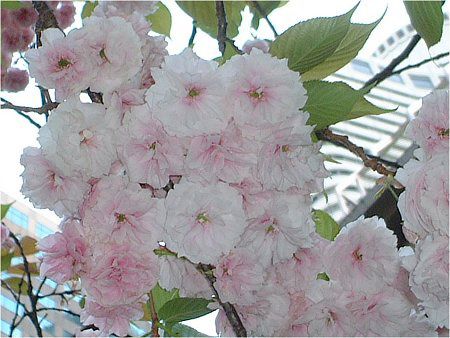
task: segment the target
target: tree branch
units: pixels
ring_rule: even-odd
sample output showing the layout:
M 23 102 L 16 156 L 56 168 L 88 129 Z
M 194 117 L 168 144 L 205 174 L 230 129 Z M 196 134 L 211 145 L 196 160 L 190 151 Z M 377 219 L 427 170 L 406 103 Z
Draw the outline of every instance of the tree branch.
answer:
M 267 22 L 275 37 L 278 37 L 279 34 L 277 32 L 275 28 L 269 19 L 267 14 L 266 14 L 264 10 L 261 6 L 258 1 L 252 1 L 252 3 L 258 12 L 265 20 Z
M 319 139 L 330 142 L 336 145 L 344 147 L 357 156 L 362 160 L 365 166 L 377 172 L 382 175 L 388 176 L 390 175 L 394 176 L 397 170 L 391 170 L 387 168 L 375 158 L 370 158 L 366 154 L 363 148 L 356 145 L 349 140 L 348 136 L 335 134 L 329 129 L 327 128 L 320 131 L 316 131 L 316 134 Z
M 241 50 L 235 45 L 234 40 L 230 39 L 231 38 L 226 38 L 226 41 L 230 43 L 231 47 L 234 49 L 237 54 L 242 55 L 245 53 Z
M 188 42 L 188 47 L 192 48 L 194 44 L 194 40 L 197 32 L 197 23 L 194 19 L 192 25 L 192 32 Z
M 449 56 L 449 52 L 444 52 L 446 53 L 442 53 L 428 59 L 426 59 L 418 63 L 406 66 L 397 70 L 393 71 L 391 75 L 394 75 L 399 74 L 406 70 L 419 67 L 426 63 L 440 59 L 444 57 Z
M 217 37 L 220 53 L 221 51 L 222 56 L 224 55 L 226 47 L 227 31 L 227 23 L 225 10 L 223 1 L 216 1 L 216 14 L 218 21 L 218 30 Z
M 383 81 L 387 78 L 391 76 L 394 70 L 400 63 L 406 59 L 421 39 L 420 35 L 416 33 L 411 40 L 404 50 L 404 51 L 400 53 L 397 57 L 393 59 L 389 65 L 379 73 L 375 75 L 364 84 L 363 88 L 367 88 L 372 85 L 376 85 Z
M 150 308 L 151 316 L 152 320 L 151 327 L 152 337 L 160 337 L 158 332 L 158 328 L 159 320 L 157 312 L 155 306 L 152 293 L 151 290 L 149 294 Z
M 36 42 L 37 47 L 42 46 L 41 39 L 42 30 L 43 31 L 49 28 L 57 28 L 61 30 L 51 8 L 47 4 L 45 1 L 32 1 L 34 7 L 38 13 L 39 17 L 36 23 L 35 27 L 36 37 L 37 37 Z
M 217 291 L 214 286 L 215 278 L 211 273 L 211 268 L 203 264 L 199 264 L 195 266 L 199 272 L 205 277 L 209 284 L 213 292 L 216 299 L 224 311 L 228 320 L 232 326 L 233 330 L 237 337 L 247 337 L 247 333 L 245 328 L 234 306 L 228 302 L 224 303 L 221 300 Z
M 42 107 L 37 108 L 33 107 L 19 106 L 13 104 L 6 100 L 2 98 L 0 100 L 4 102 L 1 106 L 2 109 L 10 109 L 23 112 L 33 112 L 39 114 L 45 114 L 54 109 L 59 105 L 58 103 L 54 103 L 52 102 L 44 104 Z
M 71 315 L 76 317 L 80 317 L 80 315 L 71 311 L 71 310 L 59 308 L 53 308 L 43 307 L 45 308 L 40 308 L 36 310 L 36 312 L 47 311 L 52 311 L 63 312 Z

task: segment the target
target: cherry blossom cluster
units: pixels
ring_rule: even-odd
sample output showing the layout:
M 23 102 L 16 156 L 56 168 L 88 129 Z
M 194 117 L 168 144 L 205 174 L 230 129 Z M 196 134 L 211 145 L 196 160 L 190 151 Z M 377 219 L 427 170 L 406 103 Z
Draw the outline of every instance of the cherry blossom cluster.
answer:
M 14 52 L 26 52 L 35 39 L 34 27 L 38 18 L 38 12 L 29 4 L 21 8 L 15 10 L 11 10 L 4 8 L 1 9 L 1 18 L 2 22 L 1 29 L 1 38 L 2 42 L 1 47 L 1 82 L 2 90 L 16 92 L 24 90 L 29 81 L 29 76 L 26 70 L 11 66 Z M 69 27 L 74 22 L 75 8 L 72 1 L 46 1 L 47 5 L 51 8 L 60 28 L 63 29 Z
M 169 57 L 163 37 L 150 36 L 151 24 L 144 18 L 156 9 L 155 2 L 101 2 L 80 29 L 75 29 L 65 35 L 58 29 L 48 29 L 42 33 L 42 47 L 26 52 L 30 73 L 42 87 L 55 90 L 58 105 L 39 132 L 39 148 L 25 148 L 21 161 L 24 167 L 22 192 L 36 207 L 53 209 L 63 219 L 58 232 L 41 240 L 38 245 L 43 253 L 40 274 L 61 283 L 80 278 L 86 302 L 80 317 L 84 325 L 96 325 L 95 335 L 128 335 L 131 321 L 141 319 L 148 292 L 157 284 L 168 290 L 178 289 L 181 296 L 211 299 L 211 307 L 217 307 L 217 297 L 199 268 L 214 276 L 213 286 L 221 301 L 233 304 L 249 334 L 254 336 L 343 335 L 434 335 L 435 327 L 418 320 L 417 299 L 408 287 L 409 273 L 401 265 L 394 234 L 378 219 L 360 219 L 342 229 L 335 241 L 328 241 L 317 235 L 311 213 L 311 194 L 322 190 L 326 172 L 319 144 L 311 141 L 312 126 L 307 125 L 308 113 L 300 110 L 306 102 L 306 93 L 298 73 L 289 70 L 287 62 L 270 56 L 262 43 L 248 44 L 248 54 L 234 56 L 222 65 L 199 58 L 190 48 Z M 221 308 L 217 320 L 217 331 L 222 335 L 235 335 Z M 86 94 L 96 99 L 88 102 Z
M 420 147 L 414 154 L 416 158 L 412 159 L 397 173 L 396 178 L 405 187 L 405 191 L 399 196 L 398 206 L 404 220 L 403 231 L 406 237 L 411 243 L 415 244 L 414 255 L 404 258 L 404 264 L 409 273 L 409 284 L 414 295 L 417 299 L 417 311 L 423 319 L 428 322 L 436 328 L 449 328 L 449 230 L 449 94 L 448 90 L 436 90 L 423 99 L 423 105 L 416 118 L 409 123 L 405 133 Z

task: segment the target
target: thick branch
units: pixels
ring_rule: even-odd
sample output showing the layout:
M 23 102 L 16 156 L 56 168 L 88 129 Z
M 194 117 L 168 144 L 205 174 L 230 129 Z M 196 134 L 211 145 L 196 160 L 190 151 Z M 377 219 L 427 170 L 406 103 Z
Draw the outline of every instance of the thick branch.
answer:
M 227 31 L 227 23 L 225 10 L 223 1 L 216 1 L 216 14 L 218 21 L 218 29 L 217 38 L 219 46 L 219 49 L 222 55 L 224 55 L 226 47 Z
M 378 84 L 387 78 L 391 76 L 394 70 L 400 63 L 406 59 L 421 39 L 420 35 L 416 34 L 413 37 L 402 53 L 392 60 L 390 64 L 384 69 L 366 82 L 363 87 L 364 88 L 370 87 L 372 85 L 376 85 Z
M 377 172 L 382 175 L 388 176 L 390 175 L 394 176 L 396 172 L 395 170 L 391 170 L 387 168 L 375 158 L 369 158 L 362 147 L 360 147 L 351 142 L 347 136 L 335 134 L 328 128 L 324 130 L 316 132 L 317 137 L 321 140 L 328 141 L 336 145 L 344 147 L 357 156 L 362 160 L 365 166 Z
M 261 6 L 258 1 L 252 1 L 252 3 L 258 12 L 265 20 L 268 24 L 272 31 L 275 37 L 278 37 L 279 34 L 277 32 L 275 28 L 269 19 L 268 16 L 264 10 Z
M 11 103 L 2 98 L 1 100 L 4 102 L 1 106 L 2 109 L 12 109 L 17 111 L 26 112 L 33 112 L 39 114 L 46 114 L 51 110 L 55 109 L 58 105 L 58 103 L 52 103 L 54 102 L 47 103 L 41 107 L 37 108 L 34 107 L 18 106 Z
M 391 75 L 394 75 L 399 74 L 406 70 L 414 68 L 417 68 L 429 62 L 434 61 L 435 61 L 444 57 L 449 56 L 449 52 L 445 52 L 437 55 L 428 59 L 426 59 L 418 63 L 406 66 L 397 70 L 393 71 Z
M 216 299 L 224 311 L 228 320 L 232 326 L 233 330 L 237 337 L 247 337 L 247 333 L 245 328 L 234 306 L 228 302 L 224 303 L 221 301 L 218 293 L 214 286 L 215 278 L 211 273 L 211 269 L 206 265 L 202 264 L 199 264 L 195 266 L 199 272 L 205 277 L 209 284 L 213 292 Z

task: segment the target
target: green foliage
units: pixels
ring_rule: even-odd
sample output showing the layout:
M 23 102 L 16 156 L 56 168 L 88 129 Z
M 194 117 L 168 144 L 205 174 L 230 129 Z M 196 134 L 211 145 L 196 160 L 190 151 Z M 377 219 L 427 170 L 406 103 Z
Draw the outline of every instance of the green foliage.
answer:
M 208 337 L 208 336 L 200 332 L 189 326 L 179 323 L 175 323 L 175 324 L 168 326 L 161 326 L 164 330 L 164 337 Z
M 2 248 L 1 261 L 1 271 L 3 271 L 7 270 L 10 266 L 13 255 L 12 253 L 7 253 L 6 251 L 4 252 Z
M 331 280 L 330 279 L 328 275 L 324 272 L 319 273 L 317 274 L 317 278 L 316 278 L 317 280 L 320 279 L 327 281 Z
M 3 279 L 3 283 L 4 281 L 11 289 L 17 293 L 19 293 L 19 289 L 21 293 L 22 294 L 26 294 L 28 289 L 28 283 L 21 278 L 17 277 L 11 277 L 9 278 Z M 5 287 L 2 282 L 2 287 Z M 22 285 L 21 283 L 22 281 Z
M 174 298 L 163 305 L 158 313 L 158 317 L 166 323 L 175 323 L 196 318 L 200 317 L 209 313 L 213 311 L 206 306 L 211 302 L 205 299 L 195 298 Z
M 356 8 L 356 6 L 347 13 L 336 17 L 326 18 L 316 18 L 301 22 L 291 27 L 278 37 L 272 44 L 270 49 L 270 53 L 279 58 L 287 58 L 289 68 L 302 74 L 323 62 L 335 52 L 347 34 L 350 24 L 350 19 Z
M 333 241 L 339 232 L 341 227 L 336 222 L 329 214 L 324 211 L 320 210 L 313 210 L 313 217 L 314 221 L 316 224 L 316 231 L 319 235 L 328 240 Z
M 442 36 L 444 18 L 442 8 L 442 1 L 403 1 L 411 21 L 411 23 L 418 33 L 425 41 L 429 48 L 439 42 Z
M 37 241 L 33 238 L 28 236 L 24 236 L 20 241 L 22 247 L 25 255 L 30 255 L 34 254 L 38 252 L 37 245 L 36 247 Z M 21 256 L 21 252 L 19 248 L 20 247 L 16 247 L 14 253 L 13 253 L 15 257 L 17 257 Z
M 257 2 L 262 11 L 268 16 L 274 9 L 284 6 L 288 1 L 248 1 L 249 8 L 253 16 L 251 23 L 251 27 L 255 29 L 256 31 L 259 27 L 259 23 L 260 21 L 263 17 L 256 7 L 255 4 Z
M 3 9 L 16 10 L 29 5 L 29 4 L 19 1 L 6 1 L 2 0 L 1 3 L 1 8 Z
M 371 114 L 377 114 L 386 113 L 392 111 L 376 107 L 364 98 L 365 91 L 357 90 L 354 89 L 344 82 L 330 82 L 313 80 L 304 83 L 308 97 L 307 101 L 303 110 L 311 113 L 307 124 L 316 125 L 315 129 L 321 129 L 341 121 L 348 120 Z
M 173 299 L 178 298 L 179 298 L 179 293 L 178 289 L 174 289 L 170 291 L 168 291 L 164 289 L 157 284 L 152 290 L 151 293 L 155 308 L 155 309 L 158 314 L 160 310 L 164 304 Z
M 215 1 L 177 1 L 178 6 L 198 23 L 196 26 L 215 39 L 217 37 L 218 25 Z M 224 2 L 227 21 L 227 37 L 232 38 L 238 35 L 238 29 L 242 21 L 241 12 L 245 7 L 246 3 L 243 1 L 227 1 Z
M 81 18 L 83 19 L 91 16 L 94 10 L 98 3 L 98 1 L 86 1 L 83 7 L 81 14 Z
M 373 30 L 381 20 L 381 17 L 380 19 L 370 24 L 355 24 L 351 23 L 344 38 L 341 41 L 337 49 L 327 58 L 320 64 L 302 74 L 302 80 L 305 81 L 316 79 L 322 79 L 338 70 L 344 66 L 357 56 L 358 53 L 362 48 Z
M 170 37 L 170 33 L 172 21 L 171 14 L 165 5 L 160 2 L 158 5 L 158 10 L 154 13 L 147 16 L 146 19 L 150 22 L 152 26 L 152 30 L 156 32 Z
M 9 209 L 14 202 L 7 204 L 1 204 L 1 218 L 0 218 L 2 221 L 5 217 Z

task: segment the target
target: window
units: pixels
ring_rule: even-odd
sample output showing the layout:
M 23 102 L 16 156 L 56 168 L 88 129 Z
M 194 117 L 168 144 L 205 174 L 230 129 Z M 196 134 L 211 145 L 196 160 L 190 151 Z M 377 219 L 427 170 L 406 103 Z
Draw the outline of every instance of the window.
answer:
M 1 321 L 1 330 L 5 335 L 9 335 L 10 328 L 10 324 L 5 322 L 2 319 Z
M 399 38 L 401 38 L 405 36 L 405 32 L 402 30 L 398 30 L 397 33 L 396 33 Z
M 378 49 L 379 53 L 383 53 L 385 50 L 385 46 L 384 45 L 380 45 Z
M 426 89 L 433 89 L 433 84 L 429 78 L 425 76 L 415 75 L 410 75 L 410 78 L 414 85 L 419 88 Z
M 55 328 L 54 324 L 46 319 L 40 318 L 42 317 L 38 317 L 38 319 L 41 323 L 41 328 L 48 333 L 52 335 L 55 335 Z
M 362 73 L 372 75 L 373 73 L 368 63 L 360 60 L 353 60 L 351 64 L 352 68 Z
M 402 79 L 399 75 L 395 74 L 397 75 L 394 75 L 388 78 L 390 79 L 390 80 L 394 82 L 401 83 L 403 84 L 404 83 Z
M 36 233 L 37 237 L 42 238 L 54 233 L 55 231 L 50 229 L 46 226 L 40 223 L 38 223 L 36 229 Z
M 12 337 L 22 337 L 23 335 L 22 336 L 22 331 L 20 329 L 16 328 L 13 332 Z
M 10 207 L 6 216 L 10 221 L 19 226 L 20 226 L 25 229 L 28 229 L 28 216 L 24 214 L 18 210 L 13 207 Z
M 73 337 L 74 335 L 74 334 L 65 330 L 63 332 L 63 337 Z
M 45 307 L 49 308 L 53 308 L 57 306 L 56 305 L 55 301 L 47 297 L 45 298 L 43 298 L 39 299 L 39 303 L 40 303 Z
M 390 45 L 390 46 L 394 44 L 394 38 L 393 37 L 389 37 L 387 41 L 388 45 Z

